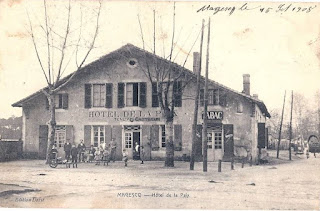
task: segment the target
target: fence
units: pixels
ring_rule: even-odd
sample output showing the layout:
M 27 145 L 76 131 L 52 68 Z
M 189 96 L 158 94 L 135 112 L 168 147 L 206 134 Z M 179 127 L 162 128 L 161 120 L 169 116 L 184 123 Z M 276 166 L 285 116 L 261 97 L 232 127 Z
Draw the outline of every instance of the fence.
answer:
M 0 162 L 14 160 L 22 158 L 23 149 L 23 145 L 22 141 L 0 141 Z

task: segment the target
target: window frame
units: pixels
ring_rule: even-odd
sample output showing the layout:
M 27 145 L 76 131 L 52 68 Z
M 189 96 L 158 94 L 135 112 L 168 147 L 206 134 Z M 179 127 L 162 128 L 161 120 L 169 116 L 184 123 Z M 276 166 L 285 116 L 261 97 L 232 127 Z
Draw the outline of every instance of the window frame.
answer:
M 105 125 L 92 125 L 91 128 L 91 145 L 95 146 L 94 147 L 98 147 L 99 148 L 101 144 L 102 144 L 106 142 Z M 98 128 L 97 145 L 97 146 L 95 144 L 95 128 Z M 101 131 L 103 134 L 103 143 L 101 141 Z
M 66 125 L 56 125 L 55 132 L 54 141 L 54 145 L 58 148 L 63 148 L 66 141 L 67 130 Z M 61 136 L 58 136 L 63 134 L 64 136 L 64 140 L 63 138 L 61 142 L 60 141 Z
M 106 84 L 100 83 L 94 83 L 96 84 L 92 84 L 92 98 L 91 96 L 92 102 L 92 107 L 94 108 L 98 108 L 105 107 L 106 101 Z M 99 95 L 99 106 L 95 105 L 95 86 L 100 86 Z M 102 89 L 103 91 L 103 100 L 105 101 L 102 101 L 102 97 L 101 99 L 102 93 Z

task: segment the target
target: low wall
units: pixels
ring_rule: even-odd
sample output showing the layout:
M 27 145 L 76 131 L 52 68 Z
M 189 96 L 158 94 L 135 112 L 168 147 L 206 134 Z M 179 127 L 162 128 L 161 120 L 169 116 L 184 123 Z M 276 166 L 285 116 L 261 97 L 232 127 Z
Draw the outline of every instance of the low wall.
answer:
M 21 141 L 0 141 L 0 162 L 6 161 L 15 160 L 22 158 L 23 148 L 23 142 Z

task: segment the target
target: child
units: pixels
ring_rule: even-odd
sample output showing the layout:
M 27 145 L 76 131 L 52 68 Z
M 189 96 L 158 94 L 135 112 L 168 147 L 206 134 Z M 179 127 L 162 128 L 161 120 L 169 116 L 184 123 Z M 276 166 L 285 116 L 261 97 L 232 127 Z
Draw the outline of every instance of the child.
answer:
M 123 149 L 123 160 L 125 164 L 125 168 L 127 165 L 128 158 L 128 154 L 126 150 L 126 149 Z
M 95 156 L 96 164 L 94 165 L 100 165 L 101 157 L 100 151 L 98 148 L 95 152 Z

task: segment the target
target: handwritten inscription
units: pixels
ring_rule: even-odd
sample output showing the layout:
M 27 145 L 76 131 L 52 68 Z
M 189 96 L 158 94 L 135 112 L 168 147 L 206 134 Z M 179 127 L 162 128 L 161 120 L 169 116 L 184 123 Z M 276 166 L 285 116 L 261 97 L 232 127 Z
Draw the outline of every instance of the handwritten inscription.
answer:
M 221 6 L 217 6 L 205 5 L 198 9 L 196 13 L 203 12 L 210 12 L 214 15 L 221 13 L 226 13 L 230 15 L 234 14 L 237 11 L 243 12 L 246 11 L 256 11 L 260 13 L 273 13 L 271 12 L 280 13 L 290 13 L 288 12 L 295 13 L 309 13 L 313 11 L 317 6 L 318 5 L 308 6 L 303 6 L 291 3 L 289 4 L 280 4 L 274 7 L 275 6 L 269 7 L 265 7 L 261 5 L 256 6 L 252 6 L 247 3 L 244 3 L 243 5 L 239 7 L 233 6 L 225 6 L 227 7 Z

